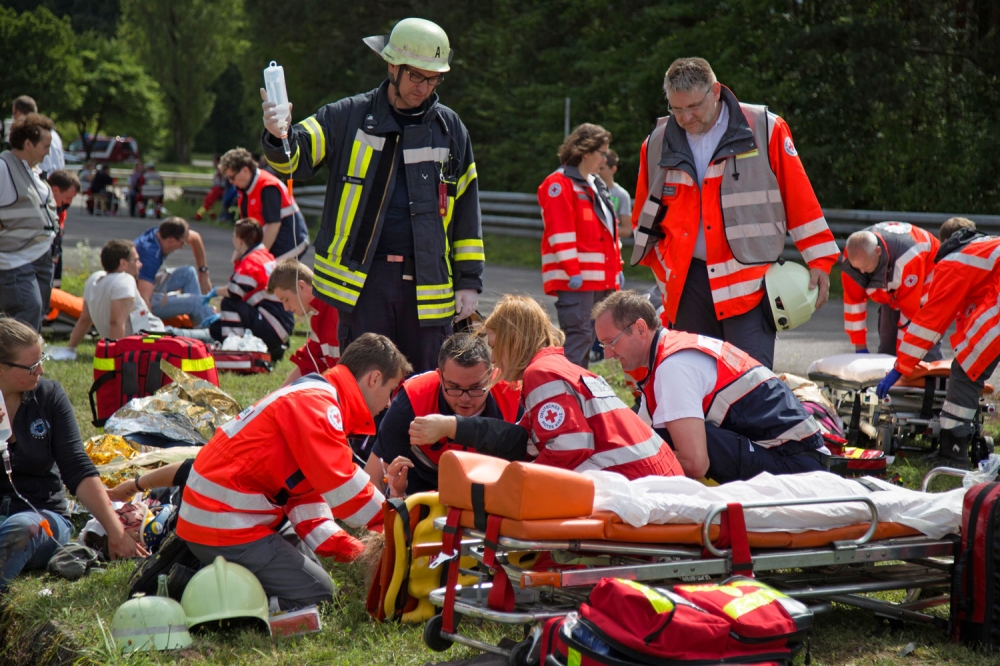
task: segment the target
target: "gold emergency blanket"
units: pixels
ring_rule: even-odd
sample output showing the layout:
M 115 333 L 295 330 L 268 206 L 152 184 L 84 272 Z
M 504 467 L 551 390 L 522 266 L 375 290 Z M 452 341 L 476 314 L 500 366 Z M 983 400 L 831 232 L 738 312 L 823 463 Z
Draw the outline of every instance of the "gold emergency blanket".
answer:
M 101 475 L 102 482 L 108 487 L 113 487 L 122 481 L 126 476 L 111 471 L 107 475 L 101 470 L 106 468 L 121 469 L 132 459 L 139 455 L 138 448 L 134 446 L 124 438 L 116 435 L 103 434 L 91 437 L 85 444 L 85 450 L 88 456 L 98 469 Z
M 159 449 L 146 453 L 138 454 L 128 459 L 121 457 L 102 464 L 95 463 L 103 483 L 109 488 L 113 488 L 123 481 L 133 477 L 138 473 L 142 473 L 166 465 L 196 457 L 202 447 L 196 446 L 192 447 L 174 447 L 166 449 Z
M 205 444 L 213 435 L 216 429 L 236 416 L 242 410 L 236 400 L 211 383 L 183 372 L 166 361 L 160 360 L 161 371 L 174 381 L 150 396 L 132 399 L 114 413 L 105 426 L 105 432 L 126 437 L 137 434 L 151 434 L 176 442 L 195 445 Z

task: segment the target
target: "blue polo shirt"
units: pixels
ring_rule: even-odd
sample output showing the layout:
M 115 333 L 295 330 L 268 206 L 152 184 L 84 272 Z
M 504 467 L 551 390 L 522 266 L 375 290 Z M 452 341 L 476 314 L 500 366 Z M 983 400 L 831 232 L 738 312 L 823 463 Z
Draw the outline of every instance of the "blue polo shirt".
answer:
M 134 241 L 138 256 L 142 265 L 138 275 L 138 279 L 154 283 L 157 274 L 163 262 L 163 255 L 161 246 L 157 238 L 158 226 L 146 231 Z

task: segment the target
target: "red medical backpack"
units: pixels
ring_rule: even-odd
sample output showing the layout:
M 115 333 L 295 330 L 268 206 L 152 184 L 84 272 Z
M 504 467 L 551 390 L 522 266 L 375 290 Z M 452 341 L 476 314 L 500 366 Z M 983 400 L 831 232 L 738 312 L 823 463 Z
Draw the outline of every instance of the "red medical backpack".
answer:
M 94 356 L 94 380 L 89 393 L 94 425 L 102 428 L 110 416 L 130 399 L 150 395 L 163 386 L 173 381 L 160 370 L 161 358 L 189 374 L 219 385 L 215 362 L 210 349 L 204 342 L 167 333 L 145 333 L 116 340 L 102 339 L 97 344 Z
M 952 586 L 951 627 L 954 640 L 993 649 L 1000 649 L 1000 500 L 1000 481 L 973 485 L 964 495 L 960 551 L 956 556 L 952 574 Z
M 746 577 L 737 576 L 720 583 L 676 585 L 669 589 L 649 587 L 633 581 L 605 578 L 597 585 L 577 614 L 551 620 L 545 626 L 542 639 L 543 663 L 562 666 L 567 664 L 628 666 L 647 664 L 665 665 L 694 663 L 789 664 L 799 651 L 812 622 L 812 614 L 808 607 L 767 585 Z

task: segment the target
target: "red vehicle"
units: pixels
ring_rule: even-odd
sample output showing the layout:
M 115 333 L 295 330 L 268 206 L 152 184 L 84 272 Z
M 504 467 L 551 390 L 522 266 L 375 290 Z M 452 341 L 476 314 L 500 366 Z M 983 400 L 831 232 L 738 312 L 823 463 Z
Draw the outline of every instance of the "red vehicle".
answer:
M 87 142 L 92 141 L 90 159 L 98 163 L 118 164 L 123 163 L 133 164 L 142 161 L 137 142 L 134 138 L 120 136 L 110 137 L 100 135 L 89 138 Z M 65 150 L 67 161 L 83 162 L 87 159 L 82 138 L 77 138 L 70 143 Z

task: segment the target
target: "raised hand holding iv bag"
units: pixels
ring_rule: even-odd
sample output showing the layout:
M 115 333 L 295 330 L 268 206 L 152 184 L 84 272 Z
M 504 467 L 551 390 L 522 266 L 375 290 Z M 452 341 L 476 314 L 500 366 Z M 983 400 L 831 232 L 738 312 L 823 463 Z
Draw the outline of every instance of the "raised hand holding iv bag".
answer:
M 283 67 L 271 61 L 268 67 L 263 70 L 265 85 L 268 101 L 276 103 L 275 111 L 280 119 L 287 119 L 290 115 L 290 107 L 286 87 Z M 287 137 L 288 125 L 286 120 L 282 127 L 282 138 Z M 289 152 L 286 144 L 285 149 Z

